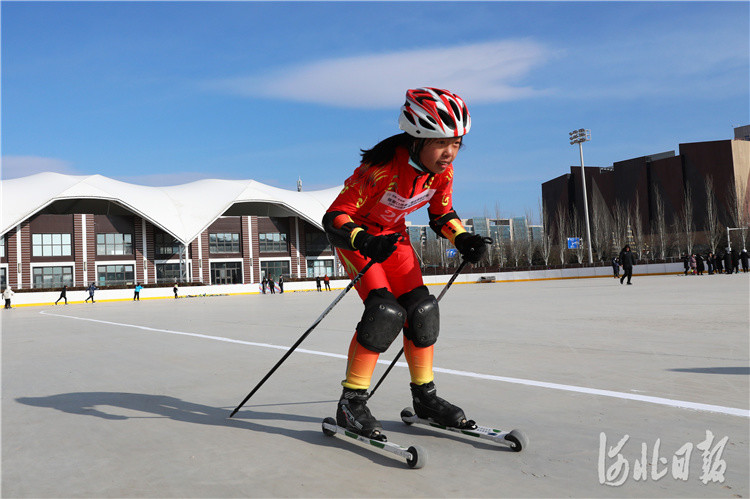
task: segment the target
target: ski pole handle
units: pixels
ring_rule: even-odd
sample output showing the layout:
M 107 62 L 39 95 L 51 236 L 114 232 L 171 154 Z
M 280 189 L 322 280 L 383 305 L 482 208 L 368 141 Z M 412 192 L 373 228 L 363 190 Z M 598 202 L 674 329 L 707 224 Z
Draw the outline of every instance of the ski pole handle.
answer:
M 365 266 L 350 282 L 346 287 L 305 332 L 284 355 L 232 412 L 228 418 L 232 418 L 258 390 L 283 363 L 314 329 L 344 296 L 363 276 L 376 261 L 370 260 Z

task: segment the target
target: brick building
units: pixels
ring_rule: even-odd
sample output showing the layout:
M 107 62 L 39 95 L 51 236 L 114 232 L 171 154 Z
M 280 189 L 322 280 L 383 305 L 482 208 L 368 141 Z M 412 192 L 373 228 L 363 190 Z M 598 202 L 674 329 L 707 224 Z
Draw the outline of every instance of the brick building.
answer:
M 0 216 L 0 284 L 19 289 L 82 286 L 95 281 L 98 286 L 190 282 L 210 284 L 259 283 L 263 276 L 293 278 L 339 275 L 339 265 L 321 227 L 323 214 L 341 188 L 306 192 L 282 190 L 253 181 L 203 180 L 179 186 L 151 187 L 128 184 L 100 176 L 76 176 L 42 172 L 28 177 L 2 181 L 2 212 Z

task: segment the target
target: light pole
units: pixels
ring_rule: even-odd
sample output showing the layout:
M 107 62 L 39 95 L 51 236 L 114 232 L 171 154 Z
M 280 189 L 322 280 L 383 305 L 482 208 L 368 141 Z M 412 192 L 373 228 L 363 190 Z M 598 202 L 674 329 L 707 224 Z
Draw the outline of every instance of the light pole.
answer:
M 587 195 L 584 166 L 582 147 L 582 143 L 591 140 L 590 130 L 580 128 L 569 133 L 571 145 L 578 144 L 579 148 L 581 168 L 581 175 L 583 190 L 584 209 L 586 229 L 586 236 L 589 258 L 589 263 L 593 264 L 593 258 L 591 242 L 590 228 Z

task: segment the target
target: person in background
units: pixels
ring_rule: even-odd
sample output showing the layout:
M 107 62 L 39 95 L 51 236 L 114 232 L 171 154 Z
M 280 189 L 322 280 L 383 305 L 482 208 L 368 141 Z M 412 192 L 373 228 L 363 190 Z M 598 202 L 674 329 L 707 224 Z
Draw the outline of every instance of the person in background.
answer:
M 177 299 L 178 297 L 178 293 L 179 287 L 177 282 L 175 282 L 173 288 L 174 298 Z
M 326 274 L 324 277 L 324 282 L 325 288 L 327 291 L 331 291 L 330 283 L 330 279 L 328 275 Z
M 11 304 L 11 300 L 14 294 L 15 294 L 10 285 L 9 285 L 3 290 L 2 294 L 4 301 L 5 299 L 5 304 L 4 308 L 6 309 L 10 309 L 12 308 Z
M 140 291 L 144 288 L 138 283 L 137 282 L 135 288 L 134 292 L 134 296 L 133 301 L 139 301 L 140 299 Z
M 97 288 L 94 282 L 91 282 L 87 289 L 89 295 L 85 300 L 86 303 L 90 299 L 92 303 L 95 303 L 94 298 L 94 294 Z
M 616 255 L 612 258 L 611 262 L 613 270 L 614 278 L 619 278 L 620 268 L 620 263 L 617 255 Z
M 62 299 L 64 299 L 66 305 L 68 304 L 67 297 L 67 285 L 63 285 L 60 295 L 56 301 L 55 302 L 55 306 Z
M 633 267 L 635 264 L 635 257 L 631 250 L 630 246 L 626 245 L 621 252 L 619 256 L 620 261 L 623 269 L 623 274 L 620 280 L 620 284 L 622 284 L 627 277 L 627 284 L 629 285 L 633 284 L 631 282 Z

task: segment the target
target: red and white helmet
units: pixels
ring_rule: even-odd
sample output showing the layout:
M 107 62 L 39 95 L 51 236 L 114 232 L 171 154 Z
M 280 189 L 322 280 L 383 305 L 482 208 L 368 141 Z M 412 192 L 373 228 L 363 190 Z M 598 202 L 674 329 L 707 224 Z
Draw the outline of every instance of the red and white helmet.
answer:
M 399 128 L 416 138 L 450 138 L 462 136 L 469 132 L 471 125 L 471 119 L 465 103 L 459 96 L 449 91 L 435 88 L 426 87 L 406 90 L 406 103 L 402 106 L 399 121 Z

